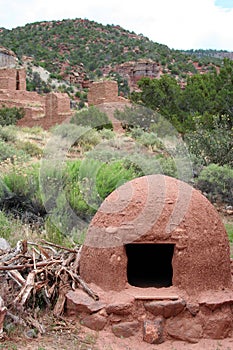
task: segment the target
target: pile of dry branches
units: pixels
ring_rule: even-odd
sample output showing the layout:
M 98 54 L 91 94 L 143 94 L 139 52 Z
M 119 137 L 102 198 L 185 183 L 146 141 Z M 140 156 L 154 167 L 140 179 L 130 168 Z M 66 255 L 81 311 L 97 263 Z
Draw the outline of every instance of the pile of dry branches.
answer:
M 59 316 L 63 313 L 66 299 L 66 293 L 71 289 L 81 288 L 95 300 L 98 300 L 98 296 L 91 290 L 79 276 L 79 263 L 82 246 L 71 249 L 42 240 L 38 243 L 26 241 L 19 241 L 14 249 L 0 253 L 0 338 L 3 331 L 3 320 L 5 316 L 11 318 L 14 322 L 29 326 L 37 329 L 41 334 L 45 331 L 43 326 L 37 319 L 35 310 L 48 309 L 52 309 L 55 316 Z

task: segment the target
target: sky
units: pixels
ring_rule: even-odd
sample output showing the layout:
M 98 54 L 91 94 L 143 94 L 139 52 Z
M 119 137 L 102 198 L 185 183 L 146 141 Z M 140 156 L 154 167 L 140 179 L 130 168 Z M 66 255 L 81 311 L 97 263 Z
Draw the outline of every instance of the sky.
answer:
M 42 21 L 82 18 L 93 20 L 104 25 L 109 24 L 119 25 L 128 30 L 138 34 L 142 34 L 151 40 L 166 45 L 170 48 L 185 50 L 190 49 L 213 49 L 233 51 L 233 0 L 120 0 L 67 0 L 63 1 L 55 0 L 0 0 L 0 27 L 10 29 L 30 23 Z

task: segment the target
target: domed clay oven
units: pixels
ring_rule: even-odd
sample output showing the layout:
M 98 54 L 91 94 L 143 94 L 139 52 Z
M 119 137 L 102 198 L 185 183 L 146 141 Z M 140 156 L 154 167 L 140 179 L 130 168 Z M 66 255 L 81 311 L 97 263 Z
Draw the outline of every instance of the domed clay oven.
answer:
M 151 175 L 135 179 L 121 186 L 105 199 L 89 226 L 85 243 L 82 249 L 80 264 L 80 277 L 99 294 L 102 306 L 89 313 L 89 318 L 93 320 L 103 318 L 103 325 L 99 329 L 111 326 L 115 335 L 124 337 L 143 333 L 143 339 L 150 343 L 159 343 L 171 337 L 189 341 L 198 341 L 201 337 L 222 338 L 232 334 L 232 322 L 233 295 L 229 245 L 227 234 L 218 214 L 213 206 L 201 193 L 182 181 L 162 175 Z M 68 312 L 74 309 L 74 296 L 71 291 L 67 298 Z M 87 326 L 96 322 L 86 322 Z M 127 333 L 129 326 L 133 332 Z
M 164 287 L 176 286 L 192 294 L 197 291 L 212 289 L 218 290 L 231 287 L 231 279 L 229 243 L 225 229 L 217 213 L 211 204 L 199 191 L 195 190 L 188 185 L 176 179 L 159 175 L 151 175 L 130 181 L 116 190 L 105 200 L 92 221 L 88 231 L 86 242 L 83 248 L 80 266 L 81 277 L 87 282 L 93 282 L 105 290 L 123 290 L 129 284 L 137 285 L 141 282 L 155 287 L 163 286 L 161 279 L 164 274 Z

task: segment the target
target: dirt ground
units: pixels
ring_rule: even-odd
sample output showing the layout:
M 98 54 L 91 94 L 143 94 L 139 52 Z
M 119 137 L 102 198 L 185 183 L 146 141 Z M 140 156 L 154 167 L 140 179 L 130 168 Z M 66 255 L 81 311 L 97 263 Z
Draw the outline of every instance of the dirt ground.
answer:
M 193 344 L 180 341 L 167 341 L 159 345 L 152 345 L 147 343 L 142 340 L 142 334 L 138 334 L 138 336 L 122 339 L 118 338 L 108 331 L 96 332 L 81 326 L 78 320 L 64 318 L 60 320 L 56 320 L 47 315 L 44 319 L 45 329 L 46 331 L 44 335 L 40 335 L 35 338 L 30 339 L 25 331 L 17 329 L 11 334 L 9 339 L 4 341 L 0 342 L 0 350 L 233 350 L 233 338 L 221 339 L 217 340 L 205 339 L 200 340 L 200 342 Z
M 3 350 L 233 350 L 233 338 L 217 340 L 204 339 L 195 344 L 186 343 L 182 341 L 167 341 L 159 345 L 153 345 L 145 343 L 140 339 L 135 337 L 131 337 L 127 339 L 123 339 L 117 338 L 113 335 L 104 331 L 99 334 L 95 332 L 85 330 L 82 335 L 70 332 L 60 332 L 51 334 L 31 340 L 29 339 L 15 339 L 12 341 L 6 341 L 0 344 L 0 349 Z

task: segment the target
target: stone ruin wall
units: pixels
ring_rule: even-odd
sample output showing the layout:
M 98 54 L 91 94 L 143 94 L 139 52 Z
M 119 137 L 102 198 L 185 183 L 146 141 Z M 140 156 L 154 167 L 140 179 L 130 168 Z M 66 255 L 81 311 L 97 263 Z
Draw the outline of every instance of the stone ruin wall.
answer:
M 19 68 L 21 69 L 5 67 L 0 69 L 0 107 L 6 106 L 7 107 L 14 107 L 23 108 L 25 111 L 25 117 L 18 121 L 18 125 L 23 126 L 41 126 L 46 129 L 47 129 L 54 125 L 59 124 L 71 116 L 70 104 L 70 100 L 67 94 L 59 93 L 50 93 L 44 96 L 40 95 L 35 92 L 30 92 L 26 91 L 26 73 L 25 69 Z M 6 63 L 3 59 L 2 64 Z M 9 59 L 11 63 L 11 55 Z
M 0 68 L 0 89 L 5 89 L 13 91 L 18 90 L 22 91 L 26 90 L 26 73 L 24 69 L 6 68 Z
M 89 105 L 97 105 L 105 103 L 114 102 L 118 102 L 122 99 L 118 96 L 118 85 L 116 81 L 105 81 L 101 82 L 95 82 L 91 84 L 88 94 L 88 101 Z

